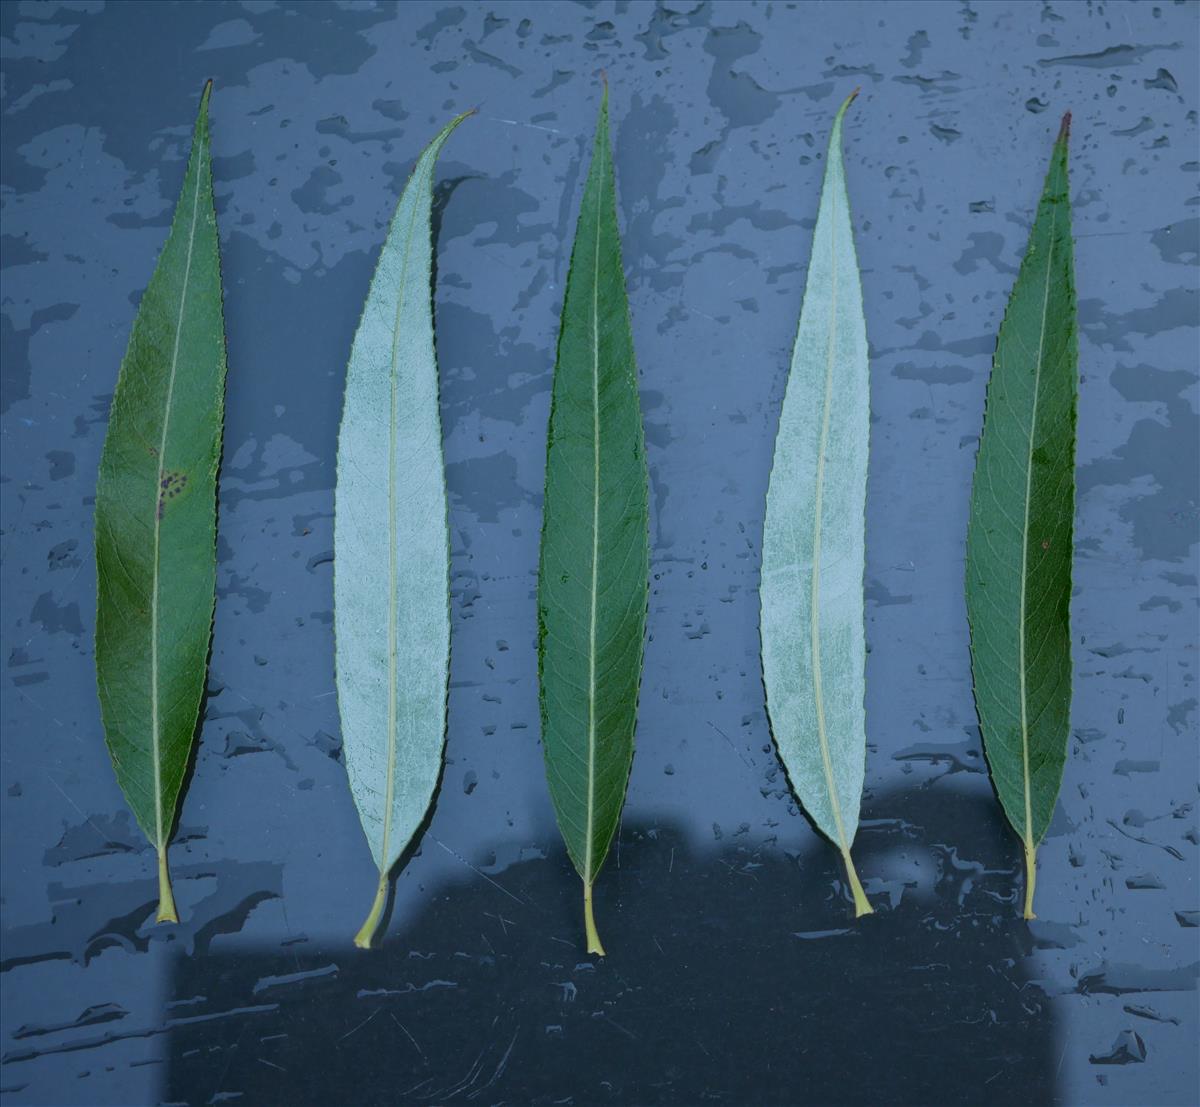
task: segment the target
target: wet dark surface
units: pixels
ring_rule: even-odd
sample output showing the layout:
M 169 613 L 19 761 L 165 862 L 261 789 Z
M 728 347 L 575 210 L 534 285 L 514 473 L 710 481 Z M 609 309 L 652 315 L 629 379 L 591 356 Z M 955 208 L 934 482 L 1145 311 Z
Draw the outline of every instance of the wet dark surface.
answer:
M 3 537 L 3 917 L 0 1103 L 255 1103 L 1193 1104 L 1197 1088 L 1197 249 L 1198 8 L 1193 4 L 701 4 L 661 5 L 4 4 L 3 30 Z M 332 480 L 344 365 L 383 227 L 418 150 L 453 112 L 480 106 L 445 151 L 437 303 L 453 554 L 454 645 L 446 774 L 422 848 L 400 874 L 383 949 L 351 948 L 375 882 L 340 760 L 331 642 Z M 200 87 L 210 75 L 230 361 L 211 688 L 194 772 L 172 850 L 181 925 L 155 927 L 153 856 L 127 814 L 102 742 L 93 679 L 92 495 L 107 409 L 132 316 L 169 223 Z M 534 589 L 546 413 L 562 280 L 602 67 L 612 80 L 615 160 L 651 469 L 653 578 L 638 746 L 623 829 L 596 893 L 608 959 L 583 956 L 579 889 L 553 824 L 537 741 Z M 855 924 L 832 851 L 796 811 L 768 738 L 757 656 L 758 545 L 774 427 L 799 305 L 829 117 L 854 85 L 864 86 L 847 125 L 847 160 L 872 346 L 873 435 L 868 514 L 868 766 L 859 867 L 878 914 Z M 1020 852 L 987 782 L 972 703 L 961 580 L 969 483 L 993 338 L 1022 250 L 1060 112 L 1070 108 L 1081 333 L 1073 735 L 1058 814 L 1040 854 L 1037 922 L 1019 920 Z

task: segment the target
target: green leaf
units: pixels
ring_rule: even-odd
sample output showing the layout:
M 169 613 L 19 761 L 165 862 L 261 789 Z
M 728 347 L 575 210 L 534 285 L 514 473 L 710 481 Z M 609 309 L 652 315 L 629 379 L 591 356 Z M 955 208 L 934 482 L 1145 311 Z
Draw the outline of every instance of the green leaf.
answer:
M 1068 179 L 1069 112 L 1063 119 L 1026 252 L 1000 330 L 986 401 L 986 412 L 975 472 L 967 544 L 966 592 L 976 699 L 990 772 L 1007 817 L 1023 840 L 1027 866 L 1025 917 L 1032 919 L 1037 847 L 1050 822 L 1061 783 L 1068 738 L 1072 671 L 1069 618 L 1074 500 L 1074 457 L 1078 351 Z
M 858 916 L 871 911 L 849 853 L 857 828 L 865 765 L 864 678 L 864 522 L 869 430 L 868 347 L 841 149 L 843 117 L 856 92 L 843 103 L 834 120 L 797 338 L 779 425 L 767 498 L 760 593 L 763 673 L 772 732 L 796 794 L 813 822 L 842 852 Z
M 590 168 L 581 205 L 563 307 L 550 413 L 539 583 L 539 670 L 543 744 L 551 797 L 567 850 L 583 881 L 588 952 L 604 955 L 592 913 L 592 886 L 608 852 L 619 820 L 632 759 L 648 591 L 648 530 L 647 477 L 635 361 L 617 222 L 606 87 L 600 108 Z
M 369 948 L 385 909 L 389 874 L 424 819 L 441 772 L 445 736 L 449 641 L 449 544 L 431 288 L 433 184 L 437 158 L 447 138 L 469 112 L 450 121 L 422 153 L 401 196 L 379 258 L 351 350 L 338 446 L 334 546 L 336 681 L 349 785 L 379 873 L 374 904 L 355 942 Z
M 120 786 L 142 830 L 157 850 L 160 891 L 158 921 L 178 922 L 168 874 L 167 847 L 194 738 L 205 679 L 214 608 L 217 469 L 220 455 L 226 366 L 217 228 L 213 202 L 208 114 L 211 81 L 202 96 L 186 173 L 167 242 L 141 301 L 116 386 L 99 469 L 95 513 L 98 596 L 96 642 L 98 688 L 107 743 Z

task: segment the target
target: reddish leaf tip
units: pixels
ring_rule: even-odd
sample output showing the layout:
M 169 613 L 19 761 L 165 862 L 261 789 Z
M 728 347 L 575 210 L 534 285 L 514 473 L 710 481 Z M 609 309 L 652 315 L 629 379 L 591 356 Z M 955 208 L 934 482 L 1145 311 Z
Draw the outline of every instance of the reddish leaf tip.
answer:
M 1064 142 L 1069 140 L 1072 115 L 1071 111 L 1067 111 L 1062 118 L 1060 129 L 1058 136 L 1057 141 Z

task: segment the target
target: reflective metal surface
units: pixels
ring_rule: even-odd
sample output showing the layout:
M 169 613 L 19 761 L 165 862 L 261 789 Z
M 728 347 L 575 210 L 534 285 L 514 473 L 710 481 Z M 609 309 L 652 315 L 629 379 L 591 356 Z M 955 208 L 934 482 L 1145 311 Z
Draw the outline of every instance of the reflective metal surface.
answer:
M 237 4 L 6 4 L 3 8 L 3 400 L 2 1103 L 263 1103 L 1188 1104 L 1196 1101 L 1197 823 L 1197 7 L 1177 4 L 343 4 Z M 93 678 L 92 494 L 108 405 L 137 300 L 167 230 L 200 87 L 209 76 L 230 363 L 214 652 L 198 754 L 171 853 L 182 923 L 155 927 L 153 856 L 127 813 L 104 748 Z M 345 362 L 384 226 L 417 152 L 452 112 L 478 105 L 442 159 L 436 301 L 453 548 L 453 657 L 446 773 L 422 846 L 400 873 L 383 949 L 351 948 L 375 881 L 340 761 L 331 633 L 333 460 Z M 611 80 L 616 169 L 652 482 L 652 593 L 638 742 L 624 824 L 595 894 L 608 959 L 583 956 L 581 893 L 553 823 L 538 742 L 534 591 L 550 376 L 568 249 L 603 67 Z M 868 788 L 857 855 L 877 916 L 854 923 L 833 851 L 796 810 L 769 739 L 759 673 L 756 592 L 764 494 L 833 109 L 858 84 L 846 152 L 872 350 L 873 436 L 868 508 Z M 1021 854 L 987 780 L 972 699 L 962 583 L 968 494 L 990 357 L 1062 110 L 1074 111 L 1072 166 L 1081 332 L 1073 734 L 1059 811 L 1040 856 L 1037 922 L 1019 920 Z

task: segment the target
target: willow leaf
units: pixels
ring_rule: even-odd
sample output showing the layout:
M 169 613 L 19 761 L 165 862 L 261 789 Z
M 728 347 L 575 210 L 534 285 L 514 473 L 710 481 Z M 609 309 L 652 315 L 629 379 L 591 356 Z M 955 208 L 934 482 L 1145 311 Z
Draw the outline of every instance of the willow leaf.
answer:
M 168 871 L 167 848 L 196 731 L 212 627 L 215 578 L 216 478 L 220 454 L 226 367 L 217 230 L 212 191 L 208 110 L 211 82 L 205 87 L 194 129 L 191 152 L 168 238 L 140 304 L 115 389 L 98 475 L 95 514 L 97 578 L 96 668 L 106 739 L 118 781 L 139 824 L 157 851 L 160 897 L 157 921 L 178 922 Z
M 591 164 L 584 191 L 564 299 L 550 414 L 539 584 L 539 667 L 543 746 L 552 801 L 568 853 L 583 881 L 588 952 L 604 955 L 592 911 L 592 887 L 607 854 L 619 820 L 631 764 L 642 659 L 648 584 L 647 476 L 634 353 L 617 223 L 606 88 L 600 107 Z
M 447 138 L 469 112 L 450 121 L 423 151 L 399 200 L 375 270 L 350 355 L 338 447 L 334 543 L 334 612 L 337 690 L 345 759 L 352 793 L 379 875 L 374 901 L 355 943 L 369 948 L 384 913 L 389 874 L 424 819 L 441 773 L 445 737 L 449 642 L 449 544 L 431 288 L 433 184 L 437 158 Z
M 858 916 L 871 911 L 849 853 L 857 828 L 865 765 L 864 676 L 864 522 L 869 430 L 868 352 L 860 283 L 841 152 L 842 120 L 856 92 L 840 107 L 833 124 L 800 321 L 779 426 L 767 498 L 760 593 L 762 658 L 768 709 L 774 737 L 796 794 L 814 823 L 842 853 Z
M 1068 179 L 1069 112 L 1055 144 L 1029 243 L 1001 325 L 987 395 L 984 425 L 976 464 L 968 534 L 966 591 L 976 700 L 990 772 L 1005 813 L 1023 841 L 1027 868 L 1024 915 L 1032 919 L 1037 847 L 1051 820 L 1061 783 L 1068 741 L 1072 667 L 1069 618 L 1074 500 L 1074 457 L 1078 351 Z

